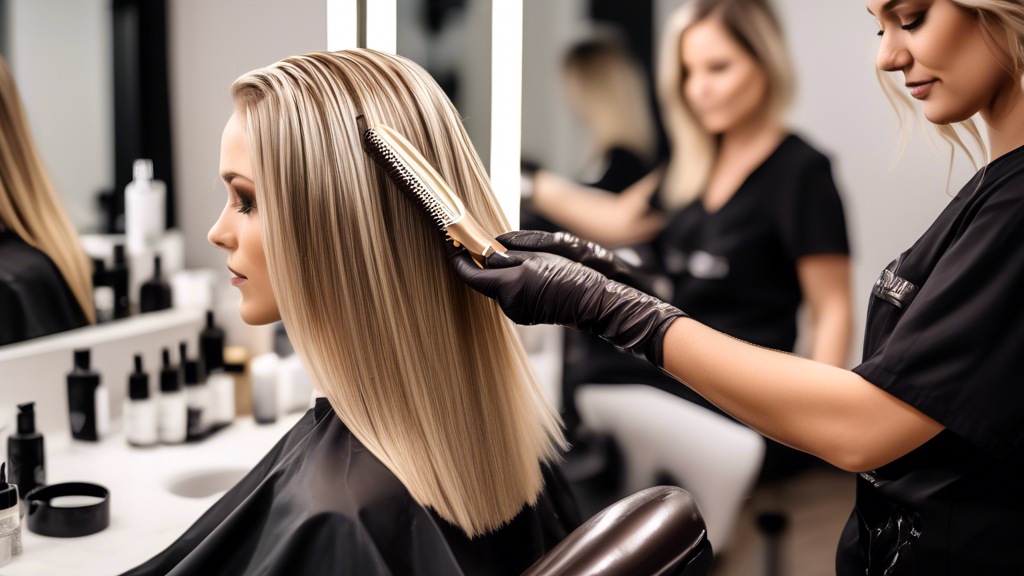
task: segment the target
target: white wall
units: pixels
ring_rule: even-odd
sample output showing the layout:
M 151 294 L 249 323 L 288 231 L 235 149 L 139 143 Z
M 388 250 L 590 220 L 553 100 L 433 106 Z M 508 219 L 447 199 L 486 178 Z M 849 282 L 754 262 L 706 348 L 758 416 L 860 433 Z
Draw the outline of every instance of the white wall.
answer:
M 111 189 L 114 183 L 112 43 L 111 0 L 10 0 L 2 33 L 8 34 L 9 64 L 19 89 L 31 131 L 46 168 L 75 227 L 81 231 L 97 229 L 100 223 L 97 195 L 102 189 Z
M 187 267 L 225 271 L 226 256 L 207 242 L 206 235 L 225 205 L 226 193 L 218 172 L 220 135 L 232 111 L 229 90 L 232 81 L 242 74 L 288 56 L 327 49 L 326 0 L 169 0 L 169 44 L 172 133 L 179 220 L 185 238 Z
M 793 109 L 791 125 L 810 142 L 831 157 L 834 174 L 845 205 L 854 259 L 853 278 L 855 333 L 851 346 L 851 364 L 860 363 L 863 329 L 870 289 L 883 267 L 920 237 L 945 205 L 974 172 L 962 153 L 958 156 L 947 196 L 948 149 L 941 158 L 931 153 L 919 131 L 915 134 L 907 151 L 893 172 L 888 169 L 896 149 L 896 116 L 875 80 L 874 65 L 878 43 L 876 22 L 865 10 L 864 0 L 816 2 L 804 0 L 773 0 L 782 21 L 798 77 L 798 96 Z M 677 0 L 656 0 L 656 28 L 660 28 L 674 7 L 681 3 Z

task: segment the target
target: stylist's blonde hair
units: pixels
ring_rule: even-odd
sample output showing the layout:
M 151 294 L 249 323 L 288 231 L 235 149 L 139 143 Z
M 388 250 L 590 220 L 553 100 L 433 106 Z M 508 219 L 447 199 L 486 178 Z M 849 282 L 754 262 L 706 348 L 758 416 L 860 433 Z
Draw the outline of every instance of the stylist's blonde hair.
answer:
M 691 0 L 672 14 L 663 32 L 658 63 L 658 94 L 666 129 L 672 146 L 672 154 L 661 193 L 663 206 L 670 209 L 686 205 L 704 191 L 717 158 L 718 138 L 704 129 L 686 102 L 683 89 L 684 80 L 681 44 L 683 34 L 693 25 L 709 18 L 716 18 L 763 68 L 768 80 L 766 103 L 770 114 L 782 115 L 792 100 L 795 90 L 794 72 L 785 44 L 781 27 L 767 0 Z
M 622 42 L 609 38 L 595 38 L 577 44 L 570 49 L 563 60 L 563 72 L 567 81 L 573 83 L 582 97 L 576 104 L 593 138 L 595 156 L 602 157 L 615 147 L 625 148 L 648 162 L 654 162 L 657 152 L 657 134 L 646 74 Z
M 953 4 L 973 15 L 977 20 L 986 40 L 1008 72 L 1020 81 L 1024 78 L 1024 0 L 950 0 Z M 876 68 L 876 72 L 883 91 L 895 109 L 899 120 L 901 142 L 897 159 L 905 149 L 913 128 L 914 108 L 911 98 L 894 82 L 890 75 Z M 950 145 L 950 176 L 952 172 L 952 159 L 957 147 L 962 148 L 976 167 L 978 163 L 955 129 L 955 125 L 934 125 L 938 135 Z M 987 147 L 974 119 L 968 119 L 960 124 L 982 152 L 982 160 L 987 159 Z
M 81 246 L 77 233 L 63 207 L 55 189 L 47 174 L 31 134 L 14 79 L 4 59 L 0 56 L 0 230 L 10 230 L 21 238 L 24 242 L 42 252 L 53 262 L 64 279 L 88 322 L 95 323 L 96 319 L 92 291 L 92 265 Z
M 245 111 L 263 239 L 272 285 L 285 325 L 303 364 L 352 433 L 399 478 L 416 500 L 473 537 L 498 528 L 536 501 L 543 486 L 541 466 L 557 458 L 565 444 L 559 419 L 536 378 L 515 330 L 494 302 L 474 292 L 459 280 L 447 261 L 438 230 L 363 151 L 356 118 L 363 113 L 369 125 L 386 123 L 407 137 L 450 184 L 484 228 L 496 233 L 509 229 L 481 163 L 453 105 L 426 71 L 405 58 L 369 50 L 345 50 L 292 57 L 238 78 L 232 87 L 233 98 Z

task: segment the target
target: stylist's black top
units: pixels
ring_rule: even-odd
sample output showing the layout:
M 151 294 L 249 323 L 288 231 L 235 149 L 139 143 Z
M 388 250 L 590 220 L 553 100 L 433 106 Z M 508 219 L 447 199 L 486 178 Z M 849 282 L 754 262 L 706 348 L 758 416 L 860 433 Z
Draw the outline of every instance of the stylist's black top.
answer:
M 23 241 L 16 233 L 9 231 L 0 231 L 0 346 L 85 326 L 88 322 L 81 308 L 59 270 L 46 254 Z
M 558 471 L 544 467 L 545 488 L 534 507 L 527 507 L 501 529 L 470 540 L 462 531 L 416 503 L 401 482 L 349 432 L 324 397 L 320 399 L 251 472 L 217 502 L 173 544 L 146 563 L 130 571 L 125 576 L 333 575 L 338 576 L 517 576 L 581 524 L 569 488 Z
M 1021 480 L 1024 439 L 1024 168 L 1024 147 L 996 159 L 963 188 L 922 237 L 884 270 L 874 287 L 868 313 L 863 362 L 854 372 L 945 426 L 946 430 L 908 454 L 876 470 L 858 475 L 856 508 L 842 535 L 837 560 L 838 576 L 927 574 L 931 576 L 1024 574 L 1024 484 Z
M 843 208 L 832 177 L 829 159 L 796 136 L 791 134 L 741 185 L 725 205 L 713 213 L 707 213 L 700 197 L 675 215 L 657 241 L 664 269 L 670 276 L 675 287 L 672 303 L 702 323 L 731 336 L 762 346 L 792 352 L 797 333 L 796 318 L 802 295 L 795 260 L 806 255 L 849 253 Z

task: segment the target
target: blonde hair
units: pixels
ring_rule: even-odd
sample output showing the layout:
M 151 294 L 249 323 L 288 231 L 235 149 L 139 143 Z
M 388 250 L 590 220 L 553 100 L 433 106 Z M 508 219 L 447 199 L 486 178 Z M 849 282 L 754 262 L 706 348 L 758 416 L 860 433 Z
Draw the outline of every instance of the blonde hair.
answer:
M 92 264 L 82 248 L 75 230 L 48 176 L 32 137 L 14 79 L 4 59 L 0 56 L 0 230 L 10 230 L 21 238 L 25 243 L 42 252 L 52 261 L 64 279 L 88 322 L 96 323 L 92 291 Z
M 767 105 L 770 114 L 781 115 L 791 102 L 795 91 L 794 74 L 779 22 L 766 0 L 692 0 L 675 11 L 667 23 L 663 34 L 658 64 L 658 95 L 666 128 L 672 147 L 672 155 L 662 188 L 663 204 L 669 208 L 678 208 L 694 200 L 706 186 L 718 155 L 718 139 L 705 130 L 687 104 L 683 90 L 684 81 L 681 43 L 683 34 L 692 26 L 708 18 L 717 18 L 762 67 L 768 79 Z
M 986 40 L 1008 72 L 1020 81 L 1024 75 L 1024 3 L 1020 0 L 951 0 L 953 4 L 975 16 Z M 876 68 L 876 74 L 884 93 L 897 113 L 901 141 L 894 163 L 906 149 L 913 128 L 914 108 L 911 98 L 881 69 Z M 978 162 L 957 132 L 954 125 L 933 125 L 938 135 L 950 145 L 950 178 L 956 148 L 960 146 L 977 169 Z M 988 151 L 978 127 L 972 118 L 959 123 L 970 136 L 972 140 L 982 150 L 982 157 L 986 164 Z
M 579 43 L 569 50 L 564 60 L 563 70 L 567 78 L 577 83 L 586 97 L 579 103 L 582 114 L 595 140 L 594 153 L 605 154 L 613 147 L 620 146 L 649 161 L 653 161 L 657 152 L 657 136 L 646 76 L 640 66 L 620 43 L 608 40 L 595 39 Z
M 305 367 L 347 427 L 407 488 L 412 496 L 472 537 L 498 528 L 536 501 L 543 485 L 541 465 L 556 459 L 565 446 L 560 419 L 539 384 L 516 333 L 495 302 L 469 289 L 450 268 L 438 231 L 363 150 L 356 118 L 363 113 L 369 125 L 385 123 L 408 138 L 443 176 L 486 230 L 497 233 L 509 229 L 484 170 L 455 108 L 426 71 L 404 58 L 367 49 L 298 55 L 241 76 L 232 86 L 233 99 L 245 110 L 262 234 L 272 285 L 285 324 Z

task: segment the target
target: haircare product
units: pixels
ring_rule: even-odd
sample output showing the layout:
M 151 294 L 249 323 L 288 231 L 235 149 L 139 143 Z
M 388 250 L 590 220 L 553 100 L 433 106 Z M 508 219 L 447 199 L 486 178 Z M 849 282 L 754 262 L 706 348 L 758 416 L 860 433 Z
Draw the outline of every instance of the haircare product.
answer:
M 114 318 L 114 309 L 115 297 L 113 289 L 110 285 L 109 276 L 103 259 L 99 258 L 92 258 L 93 266 L 93 296 L 97 319 L 97 323 L 104 323 L 109 321 Z
M 248 367 L 249 359 L 249 352 L 244 346 L 229 346 L 224 349 L 225 372 L 233 378 L 234 382 L 235 410 L 238 417 L 252 414 L 252 398 L 251 373 Z
M 19 495 L 17 486 L 13 484 L 8 484 L 6 480 L 6 463 L 0 462 L 0 567 L 8 564 L 14 556 L 22 552 Z
M 90 370 L 90 349 L 85 349 L 74 350 L 74 368 L 67 378 L 71 430 L 73 438 L 81 440 L 97 441 L 106 434 L 109 428 L 109 395 L 98 374 Z
M 128 394 L 124 404 L 125 434 L 128 444 L 139 447 L 152 446 L 158 442 L 158 413 L 156 400 L 151 397 L 149 385 L 149 376 L 143 369 L 143 357 L 137 353 L 134 357 L 135 371 L 129 375 Z
M 135 255 L 154 252 L 158 248 L 165 229 L 165 207 L 166 187 L 162 181 L 153 180 L 153 165 L 150 159 L 137 159 L 133 165 L 133 181 L 125 187 L 125 228 L 129 252 Z
M 107 273 L 109 283 L 113 290 L 114 300 L 114 318 L 124 318 L 130 316 L 129 281 L 129 273 L 127 261 L 125 253 L 125 248 L 123 244 L 114 245 L 114 262 L 113 266 Z
M 279 405 L 278 390 L 279 386 L 278 371 L 280 360 L 276 353 L 268 352 L 253 359 L 250 364 L 252 383 L 252 401 L 254 420 L 261 424 L 275 422 L 278 415 Z
M 165 347 L 162 352 L 163 356 L 163 367 L 161 371 L 160 382 L 161 393 L 159 405 L 158 437 L 162 443 L 173 444 L 184 442 L 187 436 L 187 406 L 185 394 L 182 388 L 182 375 L 179 367 L 170 365 L 170 351 Z
M 37 486 L 46 485 L 46 477 L 43 436 L 35 429 L 34 403 L 30 402 L 18 406 L 17 425 L 17 433 L 8 437 L 7 452 L 10 467 L 10 483 L 16 485 L 22 497 Z
M 180 342 L 180 353 L 184 375 L 187 409 L 187 440 L 197 440 L 203 438 L 208 432 L 210 412 L 209 406 L 210 402 L 204 365 L 201 357 L 191 360 L 187 360 L 187 346 L 185 342 Z
M 172 307 L 172 294 L 170 286 L 162 277 L 161 272 L 161 260 L 160 256 L 154 256 L 154 276 L 143 284 L 140 291 L 140 310 L 142 313 L 166 309 Z
M 206 327 L 200 334 L 200 352 L 207 370 L 207 385 L 210 397 L 210 416 L 209 420 L 211 431 L 220 429 L 230 424 L 235 418 L 236 407 L 234 378 L 225 372 L 224 359 L 224 331 L 214 324 L 213 311 L 208 311 Z
M 313 387 L 311 381 L 305 371 L 298 356 L 294 354 L 281 360 L 278 370 L 281 385 L 279 389 L 282 394 L 282 413 L 288 413 L 303 411 L 309 408 L 313 394 Z
M 416 203 L 427 216 L 446 233 L 446 238 L 455 249 L 465 247 L 479 266 L 483 268 L 485 258 L 496 251 L 505 252 L 505 248 L 482 229 L 458 197 L 444 180 L 411 143 L 391 127 L 381 124 L 366 129 L 366 122 L 364 116 L 358 116 L 357 121 L 363 134 L 363 145 L 365 150 L 407 196 Z

